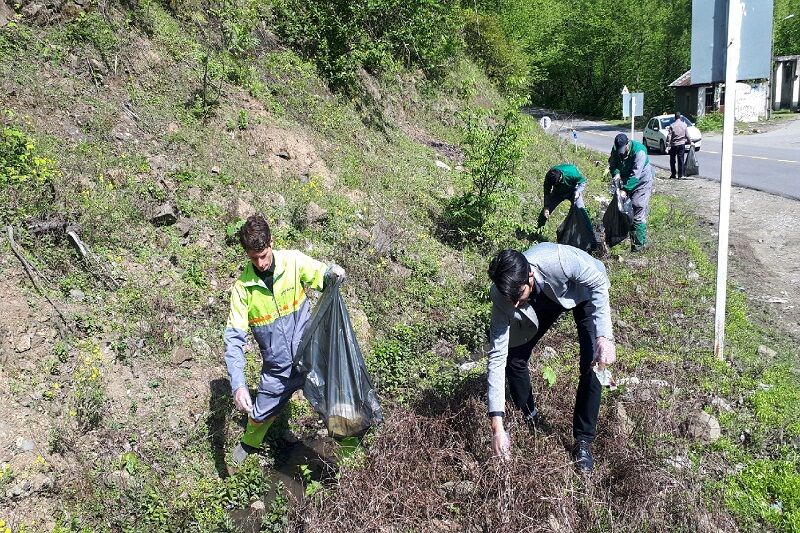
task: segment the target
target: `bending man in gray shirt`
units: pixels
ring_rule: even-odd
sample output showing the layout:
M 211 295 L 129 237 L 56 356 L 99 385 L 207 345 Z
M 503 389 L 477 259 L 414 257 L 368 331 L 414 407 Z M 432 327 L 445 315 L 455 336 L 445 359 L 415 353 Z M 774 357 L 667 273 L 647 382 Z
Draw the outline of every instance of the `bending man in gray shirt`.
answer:
M 581 471 L 591 471 L 593 467 L 591 445 L 595 437 L 602 387 L 592 369 L 593 362 L 605 366 L 616 361 L 608 295 L 610 283 L 603 263 L 577 248 L 551 243 L 540 243 L 522 253 L 514 250 L 503 250 L 492 260 L 488 272 L 493 283 L 490 289 L 490 297 L 493 303 L 490 330 L 490 349 L 488 357 L 488 409 L 493 435 L 493 450 L 504 458 L 509 452 L 510 440 L 503 423 L 505 408 L 505 381 L 507 377 L 512 401 L 533 427 L 541 427 L 543 423 L 534 402 L 528 365 L 532 350 L 539 340 L 564 312 L 571 311 L 576 325 L 580 347 L 580 375 L 573 417 L 573 433 L 575 440 L 573 457 Z

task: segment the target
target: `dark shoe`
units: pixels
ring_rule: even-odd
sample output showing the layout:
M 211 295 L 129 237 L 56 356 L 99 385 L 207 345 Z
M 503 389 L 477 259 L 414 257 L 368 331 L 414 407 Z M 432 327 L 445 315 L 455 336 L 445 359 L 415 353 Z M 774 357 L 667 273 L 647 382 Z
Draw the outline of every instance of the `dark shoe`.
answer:
M 232 462 L 235 466 L 241 466 L 245 461 L 249 455 L 254 453 L 259 450 L 242 442 L 240 442 L 233 448 L 231 456 Z
M 525 416 L 526 425 L 538 436 L 545 436 L 552 433 L 552 427 L 547 422 L 543 416 L 536 411 Z
M 588 473 L 592 471 L 594 466 L 593 457 L 591 451 L 591 443 L 584 441 L 577 441 L 572 452 L 573 460 L 575 461 L 578 468 L 581 473 Z

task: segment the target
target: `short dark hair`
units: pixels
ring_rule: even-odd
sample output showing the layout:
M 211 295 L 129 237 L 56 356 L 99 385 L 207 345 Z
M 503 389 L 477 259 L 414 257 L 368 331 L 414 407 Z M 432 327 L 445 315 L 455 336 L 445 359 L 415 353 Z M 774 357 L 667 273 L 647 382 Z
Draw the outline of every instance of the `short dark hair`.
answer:
M 626 134 L 622 133 L 619 133 L 615 138 L 614 142 L 615 146 L 618 151 L 623 147 L 628 144 L 629 140 Z
M 249 216 L 239 231 L 239 239 L 242 246 L 246 251 L 252 251 L 259 252 L 267 248 L 271 242 L 271 234 L 269 225 L 266 219 L 260 214 L 254 214 Z
M 561 179 L 563 175 L 562 171 L 556 168 L 552 168 L 545 174 L 545 180 L 547 183 L 554 184 L 558 183 Z
M 521 252 L 511 249 L 507 249 L 500 252 L 493 258 L 489 266 L 488 271 L 489 278 L 491 279 L 502 296 L 508 301 L 512 303 L 516 303 L 522 295 L 523 287 L 528 281 L 530 273 L 530 266 L 526 258 Z
M 674 116 L 676 120 L 681 118 L 681 112 L 677 111 L 674 114 Z

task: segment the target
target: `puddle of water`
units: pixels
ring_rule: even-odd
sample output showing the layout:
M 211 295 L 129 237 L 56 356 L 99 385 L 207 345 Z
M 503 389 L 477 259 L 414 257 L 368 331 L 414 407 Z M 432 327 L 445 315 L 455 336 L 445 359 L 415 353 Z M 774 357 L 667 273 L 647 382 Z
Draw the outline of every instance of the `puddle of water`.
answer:
M 310 477 L 312 481 L 323 481 L 332 479 L 335 474 L 336 463 L 335 454 L 340 445 L 319 439 L 295 443 L 287 443 L 275 452 L 274 466 L 267 474 L 270 484 L 270 491 L 261 497 L 268 511 L 276 495 L 275 489 L 282 482 L 283 490 L 290 495 L 289 501 L 301 501 L 305 495 L 305 489 L 304 480 L 300 472 L 300 465 L 306 465 L 311 472 Z M 230 510 L 230 517 L 237 525 L 242 533 L 258 533 L 260 528 L 260 513 L 251 513 L 250 508 Z M 344 445 L 352 448 L 353 443 L 349 442 Z

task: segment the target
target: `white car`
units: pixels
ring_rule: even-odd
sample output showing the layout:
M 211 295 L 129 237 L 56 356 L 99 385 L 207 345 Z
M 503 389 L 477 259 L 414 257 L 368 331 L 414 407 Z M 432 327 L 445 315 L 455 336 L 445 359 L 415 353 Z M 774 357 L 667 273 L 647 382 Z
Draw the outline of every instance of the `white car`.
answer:
M 668 115 L 661 115 L 651 118 L 648 122 L 643 133 L 643 142 L 648 149 L 653 150 L 657 150 L 663 154 L 667 153 L 666 148 L 667 129 L 675 120 L 673 113 Z M 681 116 L 681 120 L 687 124 L 687 136 L 689 141 L 694 145 L 695 151 L 699 151 L 701 146 L 702 136 L 700 131 L 686 116 Z

